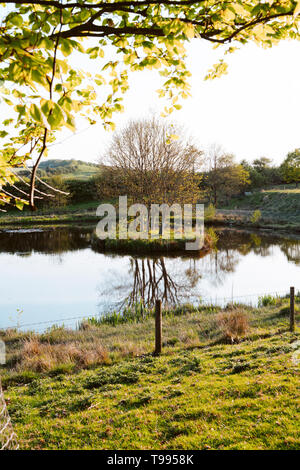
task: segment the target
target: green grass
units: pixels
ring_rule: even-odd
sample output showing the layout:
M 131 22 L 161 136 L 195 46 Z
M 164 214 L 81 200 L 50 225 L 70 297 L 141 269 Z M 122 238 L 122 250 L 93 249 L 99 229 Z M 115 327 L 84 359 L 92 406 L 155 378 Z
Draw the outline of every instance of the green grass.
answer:
M 300 450 L 299 407 L 299 367 L 292 358 L 300 338 L 299 332 L 291 333 L 287 332 L 288 314 L 280 312 L 287 306 L 287 299 L 282 299 L 277 304 L 255 309 L 243 307 L 250 319 L 251 329 L 238 344 L 225 344 L 216 326 L 216 308 L 188 306 L 175 314 L 164 315 L 163 342 L 163 355 L 153 358 L 153 317 L 139 322 L 113 326 L 106 324 L 94 325 L 76 331 L 54 328 L 42 336 L 14 331 L 3 333 L 8 349 L 8 365 L 2 376 L 10 414 L 22 449 L 296 449 Z M 97 343 L 102 345 L 107 354 L 102 361 L 88 366 L 72 363 L 56 364 L 39 372 L 25 365 L 22 350 L 25 339 L 34 338 L 49 348 L 74 344 L 88 348 Z
M 50 177 L 59 175 L 64 179 L 86 180 L 99 174 L 99 167 L 97 164 L 73 159 L 68 160 L 56 159 L 45 159 L 39 166 L 39 170 L 43 173 L 43 177 L 46 173 L 46 177 Z M 20 169 L 20 173 L 24 176 L 28 176 L 28 172 Z
M 230 209 L 243 209 L 254 210 L 259 209 L 263 211 L 274 212 L 278 213 L 281 211 L 293 212 L 300 211 L 300 189 L 271 189 L 269 190 L 263 190 L 260 192 L 255 192 L 251 195 L 240 198 L 233 199 L 227 207 Z
M 161 254 L 171 253 L 186 254 L 185 248 L 187 242 L 194 241 L 190 238 L 174 239 L 175 238 L 165 239 L 161 238 L 157 239 L 109 239 L 101 240 L 95 236 L 92 239 L 92 246 L 94 250 L 102 252 L 116 252 L 140 254 L 163 253 Z M 216 235 L 210 235 L 214 232 L 210 230 L 205 233 L 204 244 L 200 249 L 196 249 L 192 251 L 204 255 L 213 248 L 217 239 Z
M 17 209 L 8 213 L 0 213 L 0 228 L 31 226 L 55 224 L 60 223 L 64 224 L 71 223 L 93 222 L 96 223 L 100 219 L 96 215 L 96 210 L 100 203 L 96 201 L 90 201 L 62 207 L 53 208 L 49 208 L 35 212 L 31 212 L 28 210 L 19 211 Z
M 115 326 L 126 323 L 135 323 L 143 321 L 148 318 L 154 315 L 154 310 L 150 308 L 145 307 L 142 301 L 141 301 L 132 306 L 125 306 L 122 311 L 115 311 L 109 312 L 105 314 L 100 317 L 90 317 L 86 320 L 85 320 L 80 324 L 80 328 L 92 326 L 111 325 Z
M 300 189 L 296 188 L 290 189 L 285 189 L 281 186 L 276 188 L 255 192 L 251 195 L 233 198 L 227 205 L 218 209 L 216 215 L 211 222 L 221 224 L 227 224 L 243 226 L 252 226 L 258 228 L 266 228 L 276 230 L 283 230 L 297 233 L 300 231 Z
M 272 305 L 276 305 L 281 303 L 281 299 L 279 296 L 265 295 L 258 298 L 258 304 L 260 307 L 265 306 Z
M 22 211 L 15 209 L 11 209 L 6 213 L 0 213 L 0 228 L 19 226 L 33 226 L 38 225 L 56 223 L 60 221 L 63 223 L 74 223 L 87 220 L 93 222 L 98 222 L 100 217 L 96 216 L 96 208 L 102 203 L 109 203 L 116 206 L 118 203 L 117 199 L 108 199 L 104 201 L 90 201 L 73 204 L 69 204 L 65 206 L 60 206 L 53 208 L 38 209 L 35 213 L 25 207 Z M 214 216 L 215 212 L 212 206 L 209 206 L 206 213 L 208 218 L 212 218 Z M 173 217 L 171 216 L 170 220 L 172 221 Z

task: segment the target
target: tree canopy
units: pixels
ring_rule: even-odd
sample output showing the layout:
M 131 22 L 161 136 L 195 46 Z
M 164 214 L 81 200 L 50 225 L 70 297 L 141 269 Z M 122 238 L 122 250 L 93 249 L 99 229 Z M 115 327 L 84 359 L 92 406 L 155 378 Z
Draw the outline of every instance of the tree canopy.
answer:
M 127 195 L 131 203 L 143 203 L 150 210 L 151 204 L 181 204 L 196 203 L 199 198 L 199 184 L 202 177 L 196 172 L 201 168 L 203 152 L 187 137 L 184 128 L 152 115 L 150 118 L 130 121 L 124 128 L 114 134 L 110 147 L 102 160 L 106 165 L 101 168 L 101 176 L 98 183 L 99 187 L 99 195 L 103 197 L 117 197 L 121 195 Z
M 300 149 L 295 149 L 294 151 L 289 153 L 284 161 L 281 166 L 281 171 L 285 182 L 290 183 L 296 183 L 296 187 L 300 181 Z
M 234 155 L 226 153 L 218 144 L 213 144 L 207 153 L 205 162 L 208 170 L 206 174 L 205 182 L 209 198 L 216 207 L 220 199 L 224 200 L 228 200 L 232 195 L 237 194 L 250 183 L 249 173 L 242 164 L 236 164 Z
M 46 155 L 48 145 L 62 128 L 75 129 L 75 115 L 86 117 L 92 125 L 100 118 L 106 127 L 113 127 L 112 117 L 114 112 L 122 111 L 122 95 L 128 88 L 128 72 L 156 68 L 164 78 L 159 95 L 166 100 L 165 115 L 180 107 L 180 100 L 187 97 L 190 91 L 188 81 L 190 74 L 185 64 L 186 55 L 184 44 L 195 38 L 206 40 L 218 46 L 228 44 L 223 53 L 231 53 L 240 45 L 253 41 L 267 48 L 286 38 L 299 39 L 298 33 L 300 2 L 293 0 L 268 1 L 246 0 L 223 1 L 207 0 L 112 0 L 108 1 L 58 0 L 35 0 L 27 1 L 9 0 L 0 4 L 7 7 L 1 22 L 0 33 L 0 95 L 3 102 L 13 109 L 12 116 L 3 121 L 0 136 L 4 139 L 0 155 L 0 204 L 15 203 L 20 207 L 29 200 L 30 206 L 34 208 L 36 172 L 41 158 Z M 35 162 L 31 172 L 31 180 L 28 187 L 29 197 L 16 193 L 7 193 L 3 187 L 7 182 L 13 185 L 18 178 L 16 170 L 30 159 Z M 102 59 L 99 72 L 93 75 L 72 63 L 71 57 L 74 51 L 95 60 Z M 206 76 L 211 79 L 227 71 L 226 64 L 223 58 Z

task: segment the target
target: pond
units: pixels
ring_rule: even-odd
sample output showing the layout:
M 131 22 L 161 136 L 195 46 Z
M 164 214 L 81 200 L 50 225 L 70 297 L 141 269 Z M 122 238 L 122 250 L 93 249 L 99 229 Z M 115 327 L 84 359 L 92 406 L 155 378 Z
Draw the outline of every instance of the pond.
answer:
M 200 257 L 191 256 L 177 257 L 146 257 L 94 252 L 90 244 L 92 228 L 47 228 L 43 230 L 0 231 L 0 267 L 1 271 L 0 294 L 0 328 L 14 327 L 42 331 L 54 324 L 75 327 L 82 318 L 99 315 L 114 309 L 140 301 L 141 297 L 150 305 L 157 296 L 170 305 L 187 302 L 197 304 L 201 302 L 225 304 L 232 301 L 256 304 L 259 296 L 268 293 L 287 293 L 291 284 L 300 289 L 300 242 L 296 237 L 278 236 L 263 233 L 222 228 L 217 229 L 219 237 L 217 250 Z

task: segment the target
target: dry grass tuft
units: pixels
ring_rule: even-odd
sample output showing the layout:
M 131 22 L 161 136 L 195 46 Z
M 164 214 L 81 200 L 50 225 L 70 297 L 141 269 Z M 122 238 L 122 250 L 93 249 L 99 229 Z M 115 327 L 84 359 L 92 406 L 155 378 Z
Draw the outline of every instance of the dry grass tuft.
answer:
M 249 331 L 249 323 L 247 314 L 242 310 L 238 310 L 236 309 L 229 312 L 222 312 L 218 314 L 216 319 L 218 327 L 222 334 L 223 339 L 227 342 L 234 343 L 239 342 L 242 337 Z
M 200 345 L 199 336 L 197 333 L 198 332 L 191 329 L 187 329 L 189 330 L 184 330 L 179 332 L 178 337 L 179 337 L 179 341 L 189 347 L 196 347 Z
M 62 364 L 72 364 L 80 368 L 89 366 L 95 364 L 109 363 L 109 356 L 107 350 L 102 346 L 100 342 L 88 343 L 84 345 L 77 342 L 74 342 L 66 344 L 57 344 L 43 343 L 36 339 L 32 338 L 24 342 L 19 368 L 31 370 L 37 372 L 43 372 L 48 371 Z
M 145 353 L 145 349 L 139 342 L 127 341 L 118 341 L 120 342 L 115 342 L 111 348 L 119 353 L 121 357 L 137 357 Z

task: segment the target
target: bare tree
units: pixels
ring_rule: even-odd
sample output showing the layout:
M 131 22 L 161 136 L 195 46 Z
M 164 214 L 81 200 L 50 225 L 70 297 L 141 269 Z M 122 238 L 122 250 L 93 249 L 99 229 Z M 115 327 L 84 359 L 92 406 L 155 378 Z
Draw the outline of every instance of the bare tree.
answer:
M 158 204 L 165 203 L 172 204 L 195 203 L 199 198 L 199 185 L 201 178 L 197 172 L 200 168 L 202 152 L 193 142 L 184 135 L 184 130 L 179 126 L 154 116 L 141 120 L 131 121 L 122 129 L 114 134 L 111 144 L 107 153 L 102 159 L 101 176 L 99 183 L 99 195 L 113 197 L 123 195 L 127 195 L 131 202 L 138 202 L 150 206 L 153 202 Z

